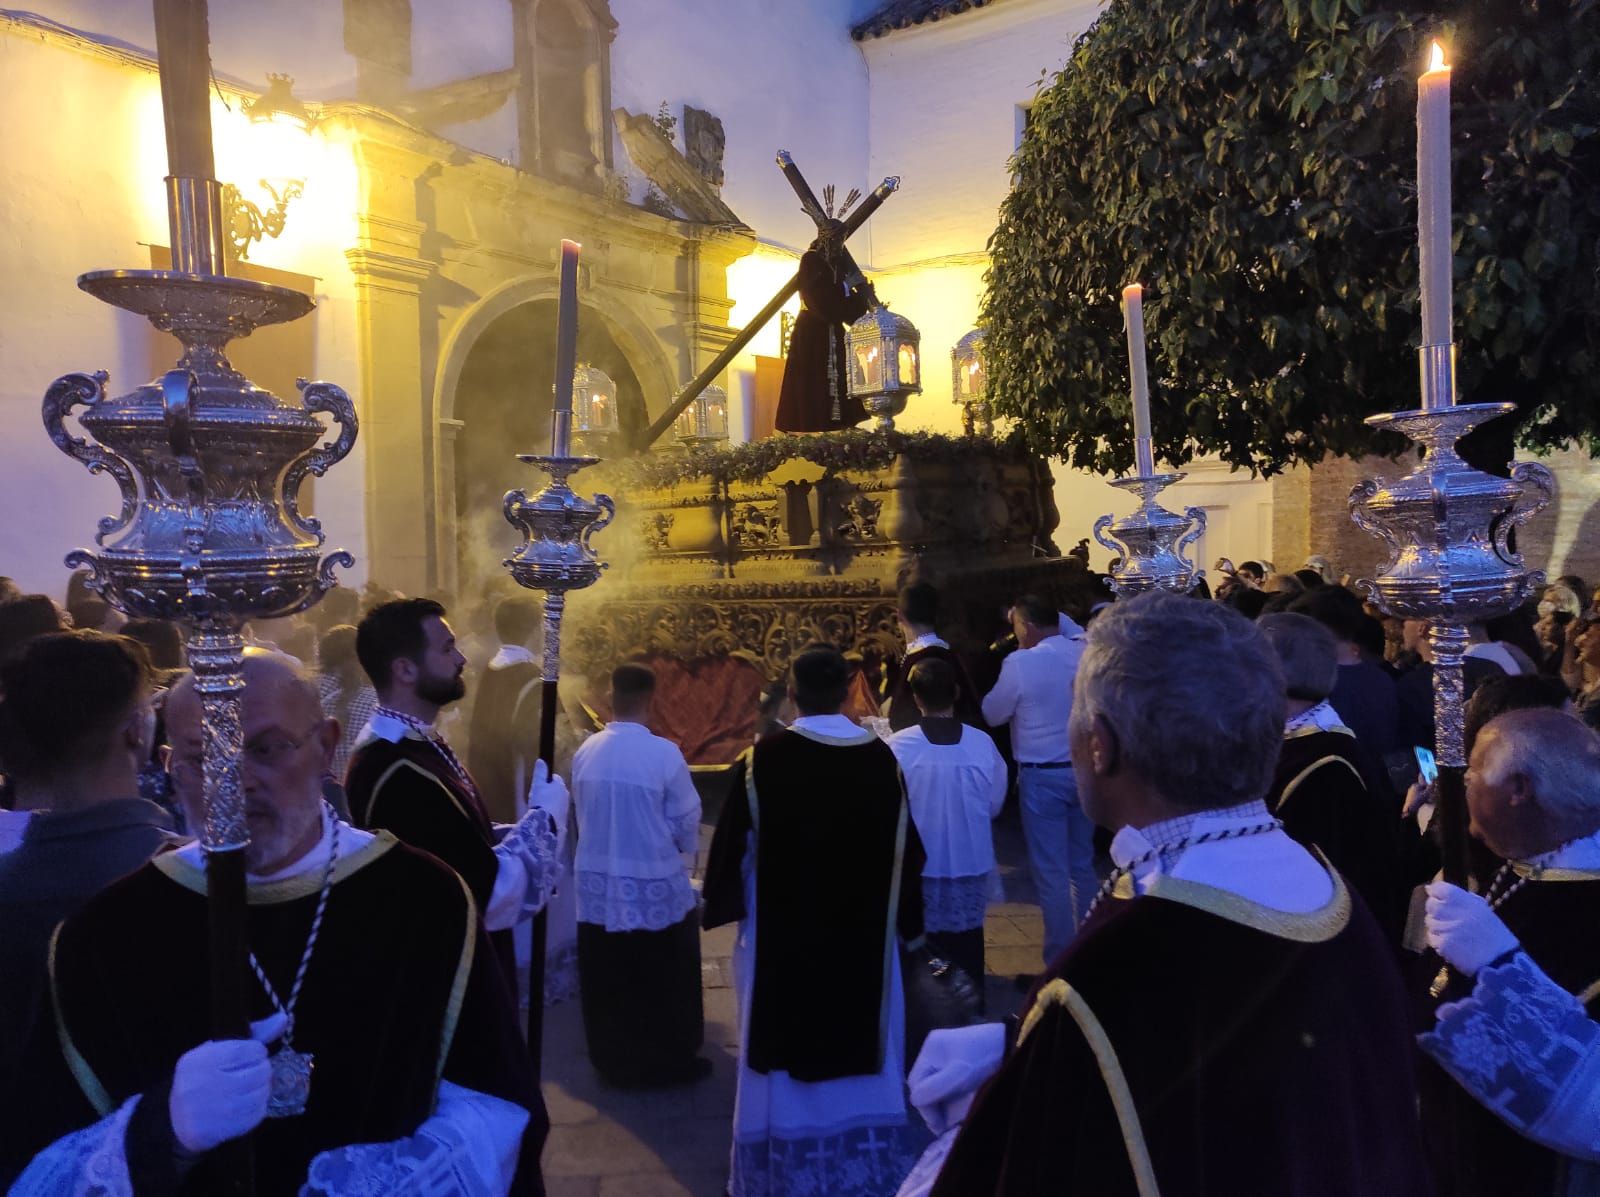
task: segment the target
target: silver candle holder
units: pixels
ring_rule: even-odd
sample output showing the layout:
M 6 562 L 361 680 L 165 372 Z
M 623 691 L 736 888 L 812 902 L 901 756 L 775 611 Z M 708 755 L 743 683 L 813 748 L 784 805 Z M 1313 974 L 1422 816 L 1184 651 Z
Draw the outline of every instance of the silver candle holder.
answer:
M 1455 405 L 1454 344 L 1419 348 L 1423 409 L 1368 417 L 1369 426 L 1401 432 L 1426 450 L 1416 468 L 1395 481 L 1363 480 L 1352 489 L 1349 501 L 1353 522 L 1385 543 L 1389 554 L 1374 578 L 1355 583 L 1385 612 L 1395 618 L 1427 620 L 1434 659 L 1435 740 L 1440 765 L 1465 768 L 1463 659 L 1469 626 L 1508 613 L 1523 604 L 1545 580 L 1544 572 L 1529 568 L 1511 543 L 1512 533 L 1554 499 L 1555 479 L 1545 466 L 1527 462 L 1514 464 L 1505 478 L 1473 469 L 1457 454 L 1459 440 L 1479 425 L 1515 410 L 1515 404 L 1502 402 Z
M 1109 583 L 1114 593 L 1121 598 L 1158 588 L 1184 593 L 1192 587 L 1197 567 L 1187 552 L 1205 532 L 1206 520 L 1204 510 L 1189 505 L 1180 515 L 1162 507 L 1156 499 L 1161 492 L 1186 476 L 1183 472 L 1157 473 L 1151 471 L 1111 481 L 1110 485 L 1139 495 L 1140 505 L 1133 513 L 1118 520 L 1103 514 L 1092 527 L 1095 540 L 1115 555 L 1110 568 Z
M 320 476 L 349 453 L 357 436 L 357 416 L 347 393 L 331 383 L 299 381 L 300 403 L 289 403 L 254 385 L 234 369 L 224 353 L 227 343 L 260 327 L 301 318 L 314 306 L 310 298 L 292 290 L 219 275 L 142 271 L 100 271 L 80 276 L 79 286 L 102 301 L 146 317 L 157 328 L 175 334 L 185 348 L 174 370 L 117 398 L 106 397 L 106 372 L 65 375 L 50 386 L 43 401 L 43 423 L 56 446 L 95 473 L 108 473 L 121 488 L 121 511 L 99 522 L 96 551 L 76 550 L 65 558 L 69 568 L 88 567 L 90 587 L 125 615 L 181 621 L 191 629 L 188 653 L 203 707 L 206 808 L 202 842 L 208 853 L 242 849 L 248 840 L 238 779 L 244 622 L 302 612 L 336 584 L 333 570 L 354 564 L 343 550 L 319 559 L 324 537 L 318 521 L 298 511 L 298 489 L 308 474 Z M 330 414 L 339 430 L 336 439 L 317 445 L 324 431 L 318 412 Z M 79 407 L 77 421 L 93 441 L 72 435 L 64 421 Z

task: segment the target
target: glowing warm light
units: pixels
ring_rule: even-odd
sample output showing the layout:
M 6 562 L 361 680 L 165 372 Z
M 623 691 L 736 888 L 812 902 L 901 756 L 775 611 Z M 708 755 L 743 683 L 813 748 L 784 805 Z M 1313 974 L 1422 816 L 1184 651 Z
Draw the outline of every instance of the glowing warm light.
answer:
M 1444 49 L 1439 41 L 1434 40 L 1431 44 L 1428 72 L 1448 71 L 1451 65 L 1446 62 Z
M 918 367 L 916 350 L 909 344 L 899 346 L 898 361 L 899 378 L 902 383 L 915 383 L 918 379 Z

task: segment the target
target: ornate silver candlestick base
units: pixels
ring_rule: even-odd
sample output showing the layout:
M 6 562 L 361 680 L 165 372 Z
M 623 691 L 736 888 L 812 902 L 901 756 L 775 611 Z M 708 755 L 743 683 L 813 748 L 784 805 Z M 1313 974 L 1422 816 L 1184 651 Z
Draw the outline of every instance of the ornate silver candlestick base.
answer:
M 202 841 L 209 852 L 242 848 L 248 839 L 237 777 L 244 622 L 303 611 L 334 584 L 333 569 L 354 564 L 344 551 L 319 559 L 324 538 L 319 522 L 298 512 L 297 490 L 308 473 L 320 476 L 349 453 L 358 433 L 355 411 L 347 395 L 334 384 L 300 382 L 301 401 L 293 405 L 254 385 L 232 368 L 224 353 L 227 342 L 261 326 L 296 319 L 310 311 L 311 300 L 298 292 L 239 279 L 158 271 L 105 271 L 83 275 L 78 285 L 103 301 L 144 316 L 185 345 L 176 369 L 117 398 L 106 397 L 106 373 L 65 375 L 50 386 L 43 401 L 43 421 L 55 445 L 95 473 L 108 472 L 122 491 L 119 514 L 100 520 L 96 551 L 76 550 L 65 559 L 69 568 L 88 567 L 89 585 L 116 608 L 133 617 L 183 620 L 192 628 L 190 655 L 204 709 L 206 820 Z M 317 412 L 330 413 L 340 430 L 336 439 L 318 446 L 323 430 Z M 94 440 L 71 435 L 65 419 L 79 407 L 78 423 Z
M 1116 479 L 1110 485 L 1140 495 L 1140 506 L 1135 512 L 1117 521 L 1109 513 L 1097 519 L 1092 534 L 1101 545 L 1117 555 L 1110 568 L 1110 585 L 1119 598 L 1158 588 L 1184 593 L 1194 584 L 1195 564 L 1185 553 L 1200 538 L 1205 528 L 1205 511 L 1187 506 L 1181 516 L 1162 507 L 1156 500 L 1161 491 L 1185 477 L 1181 471 Z
M 1428 620 L 1434 656 L 1436 743 L 1441 765 L 1464 767 L 1461 660 L 1468 626 L 1509 612 L 1522 604 L 1544 581 L 1544 572 L 1528 568 L 1511 544 L 1511 533 L 1552 501 L 1556 487 L 1549 469 L 1536 463 L 1516 463 L 1505 478 L 1471 468 L 1457 454 L 1458 440 L 1477 426 L 1514 410 L 1511 403 L 1484 403 L 1387 414 L 1368 418 L 1368 425 L 1401 431 L 1426 449 L 1424 459 L 1408 474 L 1387 484 L 1368 478 L 1351 489 L 1351 517 L 1359 527 L 1384 541 L 1389 553 L 1376 578 L 1356 582 L 1386 613 L 1398 618 Z
M 607 526 L 615 516 L 615 505 L 609 496 L 597 493 L 592 500 L 582 498 L 570 489 L 569 476 L 599 461 L 595 456 L 518 455 L 518 461 L 537 466 L 551 476 L 551 482 L 530 499 L 521 489 L 508 492 L 504 499 L 505 518 L 522 533 L 522 542 L 504 563 L 519 586 L 545 592 L 542 675 L 546 696 L 542 721 L 549 729 L 549 743 L 541 728 L 541 757 L 553 748 L 555 706 L 554 689 L 559 679 L 560 636 L 566 593 L 593 585 L 603 568 L 589 542 L 591 535 Z

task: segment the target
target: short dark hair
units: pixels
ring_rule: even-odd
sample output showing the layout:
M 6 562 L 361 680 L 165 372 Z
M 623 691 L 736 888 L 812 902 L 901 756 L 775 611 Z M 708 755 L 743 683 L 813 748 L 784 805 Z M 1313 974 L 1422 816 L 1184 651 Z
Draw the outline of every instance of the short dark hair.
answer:
M 1352 591 L 1341 585 L 1325 584 L 1311 589 L 1294 599 L 1287 609 L 1292 612 L 1309 616 L 1330 630 L 1337 639 L 1371 652 L 1376 644 L 1378 655 L 1382 655 L 1382 625 L 1367 613 L 1361 599 Z
M 357 661 L 356 653 L 357 629 L 354 625 L 342 624 L 330 628 L 318 641 L 317 660 L 318 668 L 324 672 L 342 672 Z
M 1230 588 L 1223 600 L 1223 605 L 1230 607 L 1252 621 L 1261 615 L 1266 609 L 1270 596 L 1259 590 L 1241 585 Z
M 428 618 L 445 617 L 446 608 L 435 600 L 424 598 L 404 598 L 381 603 L 368 611 L 357 626 L 356 655 L 375 689 L 381 692 L 390 688 L 392 667 L 395 661 L 403 659 L 419 661 L 426 651 L 427 639 L 423 625 Z
M 1566 687 L 1559 679 L 1542 675 L 1513 675 L 1497 674 L 1485 678 L 1476 686 L 1464 709 L 1464 745 L 1469 753 L 1484 725 L 1508 711 L 1543 708 L 1562 709 L 1569 697 Z
M 1317 570 L 1309 568 L 1303 568 L 1294 572 L 1291 576 L 1298 580 L 1306 593 L 1325 584 L 1325 580 Z
M 938 657 L 931 657 L 916 664 L 909 673 L 908 682 L 913 696 L 924 709 L 931 711 L 942 711 L 951 709 L 955 703 L 959 686 L 959 680 L 956 670 L 948 661 Z
M 128 621 L 120 630 L 120 634 L 140 643 L 146 648 L 153 668 L 162 671 L 186 669 L 183 640 L 177 624 L 167 620 L 141 618 Z
M 1266 568 L 1259 562 L 1252 560 L 1247 560 L 1238 565 L 1236 573 L 1249 574 L 1258 580 L 1266 578 Z
M 39 636 L 0 668 L 0 762 L 6 772 L 24 780 L 53 777 L 93 758 L 142 691 L 151 687 L 151 666 L 142 643 L 94 631 L 66 631 Z
M 1038 595 L 1029 593 L 1018 596 L 1012 603 L 1013 610 L 1020 614 L 1026 622 L 1035 627 L 1055 627 L 1059 625 L 1059 614 L 1054 605 Z
M 654 693 L 656 686 L 656 676 L 649 666 L 636 662 L 628 662 L 616 667 L 611 674 L 611 688 L 614 702 L 630 703 L 647 698 Z
M 525 595 L 514 595 L 498 601 L 493 612 L 493 621 L 496 635 L 503 645 L 525 645 L 542 620 L 543 608 L 539 600 Z
M 41 635 L 62 631 L 64 627 L 59 610 L 48 596 L 41 594 L 31 594 L 0 604 L 0 663 L 20 652 L 29 642 Z
M 910 624 L 928 627 L 935 625 L 939 615 L 940 597 L 937 588 L 927 581 L 919 581 L 903 587 L 899 592 L 897 608 L 899 616 Z
M 816 646 L 802 651 L 791 664 L 791 675 L 795 704 L 801 714 L 834 714 L 839 712 L 849 692 L 850 669 L 842 654 L 832 646 Z

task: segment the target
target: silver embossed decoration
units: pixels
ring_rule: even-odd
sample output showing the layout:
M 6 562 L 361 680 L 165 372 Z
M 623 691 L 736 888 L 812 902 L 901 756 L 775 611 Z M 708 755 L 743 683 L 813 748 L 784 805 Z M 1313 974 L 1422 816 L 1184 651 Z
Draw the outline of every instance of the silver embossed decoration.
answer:
M 286 1045 L 269 1056 L 271 1075 L 267 1114 L 269 1118 L 293 1117 L 304 1113 L 309 1099 L 314 1062 L 313 1054 L 296 1051 Z
M 1156 500 L 1161 491 L 1184 478 L 1182 471 L 1116 479 L 1110 485 L 1139 494 L 1140 508 L 1117 521 L 1109 513 L 1100 517 L 1092 528 L 1095 539 L 1104 547 L 1116 554 L 1109 571 L 1109 585 L 1120 598 L 1157 588 L 1186 593 L 1193 585 L 1196 566 L 1187 553 L 1205 531 L 1205 511 L 1195 507 L 1186 507 L 1181 515 L 1165 509 Z

